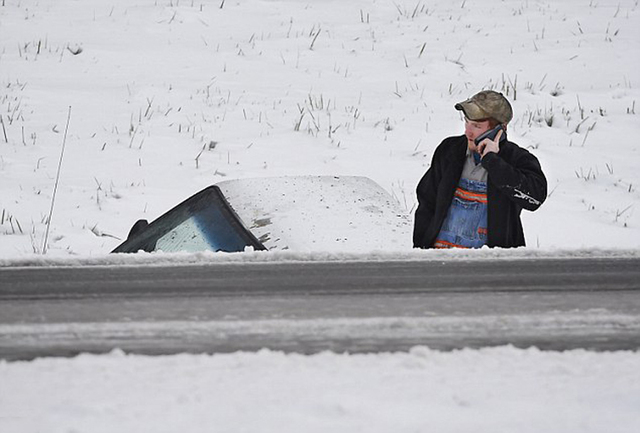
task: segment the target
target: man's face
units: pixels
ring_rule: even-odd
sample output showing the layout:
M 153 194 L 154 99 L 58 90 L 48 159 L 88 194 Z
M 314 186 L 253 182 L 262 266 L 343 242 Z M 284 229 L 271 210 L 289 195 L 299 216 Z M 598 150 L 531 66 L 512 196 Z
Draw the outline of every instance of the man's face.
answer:
M 465 135 L 468 140 L 468 146 L 471 151 L 477 151 L 477 147 L 474 140 L 482 134 L 490 129 L 490 123 L 488 120 L 482 121 L 473 121 L 465 118 Z

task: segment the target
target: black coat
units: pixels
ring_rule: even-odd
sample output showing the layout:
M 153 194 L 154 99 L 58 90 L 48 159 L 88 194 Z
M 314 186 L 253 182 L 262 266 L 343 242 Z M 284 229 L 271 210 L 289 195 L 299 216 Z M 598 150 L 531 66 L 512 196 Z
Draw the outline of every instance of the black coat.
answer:
M 487 246 L 492 247 L 517 247 L 526 245 L 520 217 L 522 208 L 532 211 L 536 210 L 544 201 L 547 195 L 547 182 L 537 158 L 528 151 L 509 141 L 500 142 L 500 153 L 488 153 L 481 161 L 488 174 L 487 194 L 488 198 L 488 233 Z M 416 211 L 413 238 L 414 247 L 431 248 L 446 217 L 461 175 L 466 157 L 467 139 L 464 135 L 446 138 L 437 148 L 432 159 L 432 164 L 417 186 L 418 207 Z

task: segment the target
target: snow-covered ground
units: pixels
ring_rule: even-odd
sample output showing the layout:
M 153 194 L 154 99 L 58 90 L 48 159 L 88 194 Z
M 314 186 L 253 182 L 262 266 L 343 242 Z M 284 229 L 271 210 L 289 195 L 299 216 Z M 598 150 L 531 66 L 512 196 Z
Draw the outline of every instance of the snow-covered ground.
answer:
M 640 416 L 637 409 L 640 403 L 637 353 L 543 352 L 533 349 L 522 350 L 508 347 L 442 353 L 418 346 L 408 353 L 361 355 L 325 353 L 308 356 L 267 351 L 210 356 L 202 355 L 179 355 L 164 357 L 131 356 L 116 352 L 102 356 L 82 355 L 74 359 L 41 359 L 28 363 L 0 364 L 0 426 L 4 432 L 217 432 L 523 432 L 565 433 L 570 432 L 636 432 Z
M 462 134 L 462 120 L 452 106 L 483 88 L 499 89 L 511 99 L 516 113 L 508 131 L 511 139 L 538 155 L 549 181 L 549 198 L 538 212 L 523 215 L 529 248 L 516 252 L 464 252 L 484 259 L 549 255 L 637 255 L 640 244 L 639 106 L 640 16 L 638 0 L 462 0 L 458 1 L 386 0 L 2 0 L 0 7 L 0 265 L 152 263 L 156 261 L 433 258 L 433 252 L 320 252 L 252 253 L 240 258 L 211 254 L 117 258 L 107 256 L 139 217 L 152 220 L 187 197 L 213 183 L 236 178 L 291 175 L 362 175 L 373 179 L 391 193 L 410 215 L 415 205 L 414 190 L 438 143 L 447 135 Z M 321 354 L 309 357 L 271 352 L 149 358 L 119 354 L 0 364 L 0 431 L 359 431 L 634 431 L 640 423 L 640 353 L 588 353 L 580 351 L 553 353 L 507 348 L 442 353 L 418 347 L 410 353 L 371 355 Z M 52 214 L 52 198 L 59 168 L 60 175 Z M 45 248 L 48 216 L 53 215 Z
M 635 0 L 493 1 L 288 0 L 248 1 L 142 0 L 59 1 L 4 0 L 0 6 L 0 76 L 2 129 L 0 133 L 0 257 L 15 257 L 42 251 L 68 113 L 70 120 L 46 252 L 49 256 L 104 255 L 120 242 L 137 218 L 153 219 L 200 189 L 224 179 L 299 174 L 365 175 L 396 196 L 408 213 L 414 209 L 416 184 L 428 166 L 435 146 L 446 136 L 463 133 L 463 121 L 453 105 L 485 87 L 503 91 L 513 102 L 515 116 L 509 127 L 509 138 L 537 154 L 548 177 L 550 197 L 538 212 L 524 215 L 528 245 L 535 248 L 576 247 L 637 248 L 640 244 L 638 145 L 639 122 L 640 10 Z

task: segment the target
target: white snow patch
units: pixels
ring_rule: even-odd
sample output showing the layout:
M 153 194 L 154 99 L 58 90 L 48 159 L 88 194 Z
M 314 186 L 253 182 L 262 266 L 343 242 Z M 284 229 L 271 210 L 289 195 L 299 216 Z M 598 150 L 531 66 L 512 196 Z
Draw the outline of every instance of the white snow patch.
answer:
M 264 350 L 259 352 L 211 355 L 137 356 L 115 351 L 108 355 L 81 355 L 72 359 L 43 358 L 28 362 L 0 363 L 0 381 L 5 392 L 0 393 L 0 426 L 3 431 L 95 432 L 188 431 L 193 433 L 214 431 L 235 432 L 251 431 L 272 432 L 404 432 L 427 431 L 452 432 L 466 431 L 571 432 L 635 432 L 639 422 L 640 384 L 638 373 L 640 352 L 597 353 L 579 350 L 558 353 L 509 347 L 441 352 L 415 346 L 409 353 L 386 353 L 371 355 L 324 353 L 306 356 Z

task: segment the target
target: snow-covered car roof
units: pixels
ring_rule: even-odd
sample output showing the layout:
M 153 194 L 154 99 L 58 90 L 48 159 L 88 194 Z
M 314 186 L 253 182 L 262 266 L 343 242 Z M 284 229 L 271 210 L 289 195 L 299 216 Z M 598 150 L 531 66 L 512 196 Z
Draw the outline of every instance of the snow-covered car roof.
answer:
M 359 250 L 396 249 L 410 246 L 411 232 L 410 220 L 397 201 L 379 185 L 369 178 L 356 176 L 298 176 L 294 177 L 259 178 L 223 181 L 217 184 L 232 207 L 246 226 L 268 250 L 292 249 L 297 251 L 314 250 Z
M 391 195 L 369 178 L 356 176 L 287 176 L 230 180 L 220 182 L 199 192 L 149 224 L 138 222 L 125 242 L 116 248 L 113 252 L 128 252 L 161 250 L 166 252 L 211 250 L 218 251 L 241 251 L 249 247 L 257 249 L 305 251 L 348 251 L 352 252 L 407 249 L 411 247 L 411 223 L 408 215 Z

